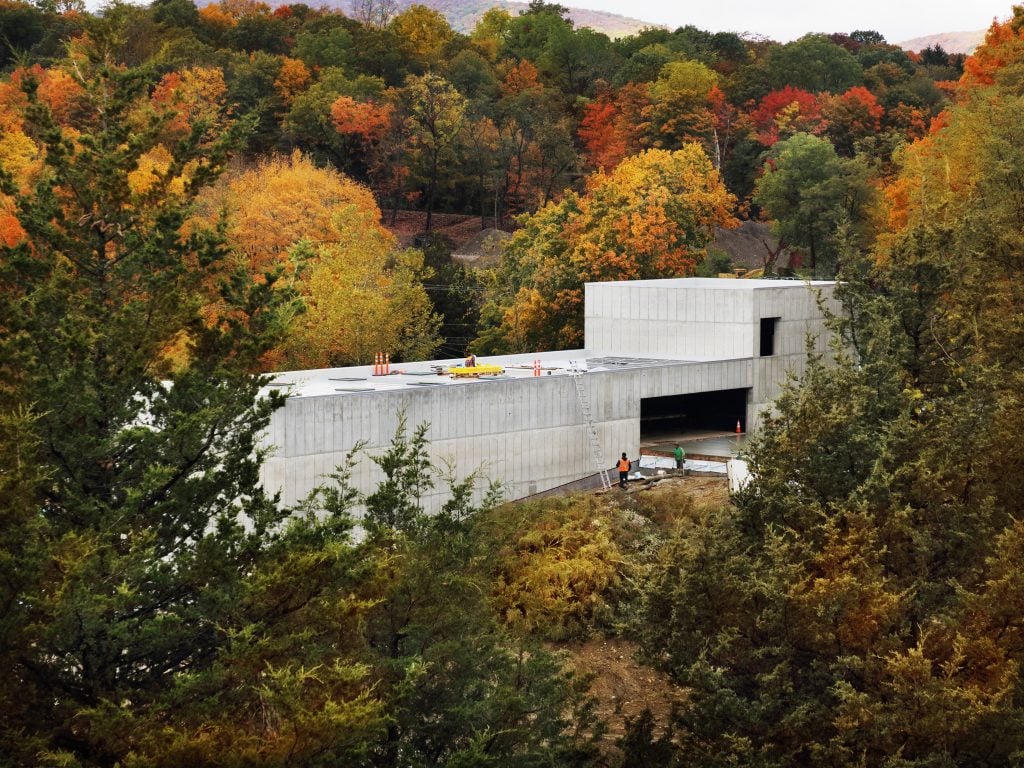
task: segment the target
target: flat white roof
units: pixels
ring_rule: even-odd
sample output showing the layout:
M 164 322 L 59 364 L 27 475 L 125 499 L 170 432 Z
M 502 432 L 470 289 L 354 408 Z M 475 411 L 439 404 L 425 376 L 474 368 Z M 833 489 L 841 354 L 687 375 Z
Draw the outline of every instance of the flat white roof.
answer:
M 479 365 L 501 365 L 506 370 L 500 377 L 450 378 L 447 368 L 462 366 L 463 358 L 397 363 L 392 364 L 388 375 L 375 374 L 373 365 L 280 372 L 272 375 L 269 388 L 284 390 L 292 397 L 332 396 L 389 391 L 407 391 L 457 385 L 486 386 L 489 382 L 532 378 L 534 360 L 541 361 L 542 376 L 570 374 L 574 368 L 585 371 L 620 371 L 645 367 L 717 362 L 724 362 L 733 358 L 707 359 L 652 358 L 637 356 L 600 356 L 585 349 L 478 357 Z M 591 283 L 586 285 L 610 285 L 637 288 L 673 288 L 681 291 L 711 289 L 739 291 L 774 288 L 802 288 L 834 285 L 833 281 L 816 281 L 703 278 L 675 278 L 669 279 Z
M 534 378 L 534 360 L 540 361 L 542 376 L 567 375 L 574 369 L 591 372 L 632 370 L 636 368 L 709 362 L 692 360 L 658 359 L 635 356 L 597 356 L 584 350 L 571 350 L 498 356 L 477 356 L 478 365 L 498 365 L 506 369 L 501 376 L 491 376 L 452 378 L 447 372 L 447 368 L 462 366 L 463 358 L 454 359 L 392 363 L 388 375 L 374 375 L 374 365 L 280 372 L 270 375 L 269 389 L 285 390 L 292 397 L 334 396 L 378 392 L 410 391 L 445 386 L 486 386 L 491 382 Z
M 626 286 L 638 288 L 663 288 L 715 290 L 749 291 L 768 288 L 774 289 L 791 288 L 823 287 L 835 285 L 835 281 L 814 281 L 779 279 L 686 278 L 668 278 L 664 279 L 607 281 L 586 283 L 587 286 Z

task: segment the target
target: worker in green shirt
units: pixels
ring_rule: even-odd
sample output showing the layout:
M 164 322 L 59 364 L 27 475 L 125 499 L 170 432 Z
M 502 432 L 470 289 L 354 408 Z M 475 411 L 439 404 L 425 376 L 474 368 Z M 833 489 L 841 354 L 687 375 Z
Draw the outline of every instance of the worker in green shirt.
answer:
M 683 469 L 685 460 L 685 452 L 678 443 L 675 443 L 674 456 L 676 464 L 676 469 Z

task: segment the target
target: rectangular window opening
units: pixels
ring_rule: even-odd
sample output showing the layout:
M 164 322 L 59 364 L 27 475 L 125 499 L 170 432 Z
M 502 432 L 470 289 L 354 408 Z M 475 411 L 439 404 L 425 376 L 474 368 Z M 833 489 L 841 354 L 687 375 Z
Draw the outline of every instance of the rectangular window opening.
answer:
M 760 356 L 773 356 L 775 353 L 775 335 L 777 324 L 780 318 L 774 317 L 760 319 Z

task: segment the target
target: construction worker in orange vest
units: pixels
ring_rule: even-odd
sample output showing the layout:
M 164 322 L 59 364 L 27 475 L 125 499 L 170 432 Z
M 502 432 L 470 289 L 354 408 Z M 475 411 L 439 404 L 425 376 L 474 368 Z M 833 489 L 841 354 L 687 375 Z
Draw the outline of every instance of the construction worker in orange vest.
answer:
M 620 488 L 625 488 L 628 477 L 628 474 L 631 468 L 631 463 L 624 451 L 616 465 L 619 473 L 619 484 Z

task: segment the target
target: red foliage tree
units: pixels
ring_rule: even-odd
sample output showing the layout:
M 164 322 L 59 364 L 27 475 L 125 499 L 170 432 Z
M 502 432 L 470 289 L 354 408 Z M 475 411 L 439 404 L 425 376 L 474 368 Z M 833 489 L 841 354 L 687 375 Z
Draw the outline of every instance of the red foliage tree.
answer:
M 585 107 L 578 134 L 590 163 L 595 168 L 613 169 L 627 156 L 639 152 L 644 146 L 643 136 L 648 124 L 643 116 L 645 107 L 649 105 L 646 83 L 631 83 L 616 91 L 606 90 L 601 92 L 596 99 Z
M 768 147 L 780 140 L 799 132 L 819 134 L 826 128 L 818 99 L 813 93 L 790 86 L 772 91 L 765 95 L 750 114 L 757 136 L 757 140 Z

